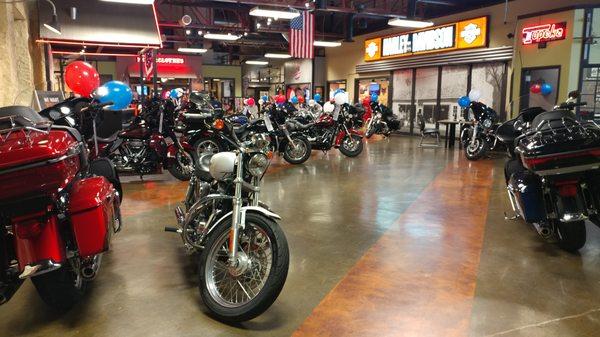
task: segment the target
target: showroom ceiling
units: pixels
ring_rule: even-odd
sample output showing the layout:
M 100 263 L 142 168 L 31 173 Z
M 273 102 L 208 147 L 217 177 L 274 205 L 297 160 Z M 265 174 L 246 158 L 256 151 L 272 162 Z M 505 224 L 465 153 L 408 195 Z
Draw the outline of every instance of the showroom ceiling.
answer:
M 268 22 L 265 18 L 250 17 L 249 12 L 253 7 L 269 8 L 282 10 L 301 9 L 308 8 L 316 13 L 316 40 L 349 41 L 355 36 L 388 28 L 387 21 L 392 17 L 416 17 L 428 19 L 504 2 L 500 0 L 357 0 L 353 1 L 341 0 L 280 0 L 268 1 L 246 0 L 157 0 L 156 2 L 161 33 L 163 34 L 164 48 L 176 50 L 180 46 L 209 48 L 216 54 L 222 53 L 221 63 L 233 63 L 246 58 L 261 56 L 270 51 L 274 52 L 287 50 L 286 34 L 289 29 L 289 20 L 280 20 Z M 243 38 L 235 41 L 207 41 L 202 37 L 207 31 L 218 33 L 246 34 Z M 185 26 L 181 24 L 181 18 L 187 14 L 191 19 L 191 23 Z

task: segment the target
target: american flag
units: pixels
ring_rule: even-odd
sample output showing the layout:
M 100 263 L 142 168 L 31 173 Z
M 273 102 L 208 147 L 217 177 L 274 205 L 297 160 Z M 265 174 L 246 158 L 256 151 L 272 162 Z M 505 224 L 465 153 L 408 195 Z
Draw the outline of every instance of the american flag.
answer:
M 144 74 L 147 80 L 151 79 L 153 75 L 153 52 L 152 50 L 148 50 L 143 56 L 144 66 Z
M 289 42 L 290 56 L 298 58 L 314 58 L 314 49 L 313 45 L 314 41 L 314 14 L 306 11 L 303 11 L 301 15 L 291 20 L 290 25 L 290 38 Z

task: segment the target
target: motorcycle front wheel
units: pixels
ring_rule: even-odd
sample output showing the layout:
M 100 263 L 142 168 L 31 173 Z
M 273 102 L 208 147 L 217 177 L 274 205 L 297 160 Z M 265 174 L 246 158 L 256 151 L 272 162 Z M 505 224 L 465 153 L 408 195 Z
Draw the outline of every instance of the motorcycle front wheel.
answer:
M 356 157 L 362 152 L 364 144 L 361 136 L 352 134 L 351 137 L 347 135 L 343 138 L 341 144 L 339 148 L 340 152 L 346 156 L 351 157 Z
M 194 160 L 190 152 L 179 150 L 176 155 L 175 161 L 169 168 L 168 166 L 168 171 L 177 179 L 182 181 L 186 181 L 190 180 L 194 170 Z
M 311 146 L 309 141 L 304 137 L 295 137 L 292 138 L 294 145 L 290 142 L 286 143 L 283 152 L 283 156 L 286 161 L 292 164 L 299 164 L 303 163 L 309 159 L 311 152 Z
M 252 319 L 260 315 L 271 306 L 283 288 L 287 276 L 289 264 L 289 252 L 286 238 L 282 230 L 276 222 L 262 215 L 254 213 L 247 213 L 245 228 L 240 230 L 237 266 L 233 267 L 228 263 L 231 226 L 231 221 L 223 222 L 214 229 L 208 238 L 199 259 L 199 290 L 204 304 L 213 316 L 219 320 L 227 322 L 240 322 Z
M 60 311 L 66 311 L 70 309 L 82 299 L 87 287 L 87 283 L 68 261 L 62 267 L 54 271 L 30 278 L 31 279 L 39 295 L 48 306 L 55 308 Z
M 487 153 L 489 145 L 486 140 L 481 137 L 476 137 L 474 142 L 469 141 L 468 145 L 465 148 L 465 155 L 468 160 L 475 161 L 482 158 Z

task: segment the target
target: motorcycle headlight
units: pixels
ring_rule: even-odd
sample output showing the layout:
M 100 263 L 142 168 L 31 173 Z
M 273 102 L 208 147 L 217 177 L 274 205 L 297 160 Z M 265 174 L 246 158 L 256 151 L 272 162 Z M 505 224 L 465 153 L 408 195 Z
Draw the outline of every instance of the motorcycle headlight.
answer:
M 248 163 L 247 167 L 250 174 L 256 177 L 259 177 L 263 175 L 267 169 L 269 165 L 269 159 L 265 154 L 261 153 L 253 154 Z
M 485 119 L 482 123 L 482 124 L 485 128 L 489 128 L 492 126 L 492 122 L 491 119 Z

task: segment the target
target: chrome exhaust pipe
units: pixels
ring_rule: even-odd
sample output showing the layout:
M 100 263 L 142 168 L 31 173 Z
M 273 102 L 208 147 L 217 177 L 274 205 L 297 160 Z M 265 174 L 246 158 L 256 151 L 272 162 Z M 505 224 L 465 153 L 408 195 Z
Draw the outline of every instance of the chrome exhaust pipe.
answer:
M 98 271 L 99 270 L 102 258 L 102 255 L 96 255 L 90 260 L 84 261 L 82 266 L 80 270 L 81 276 L 85 279 L 89 281 L 93 280 L 96 276 Z

